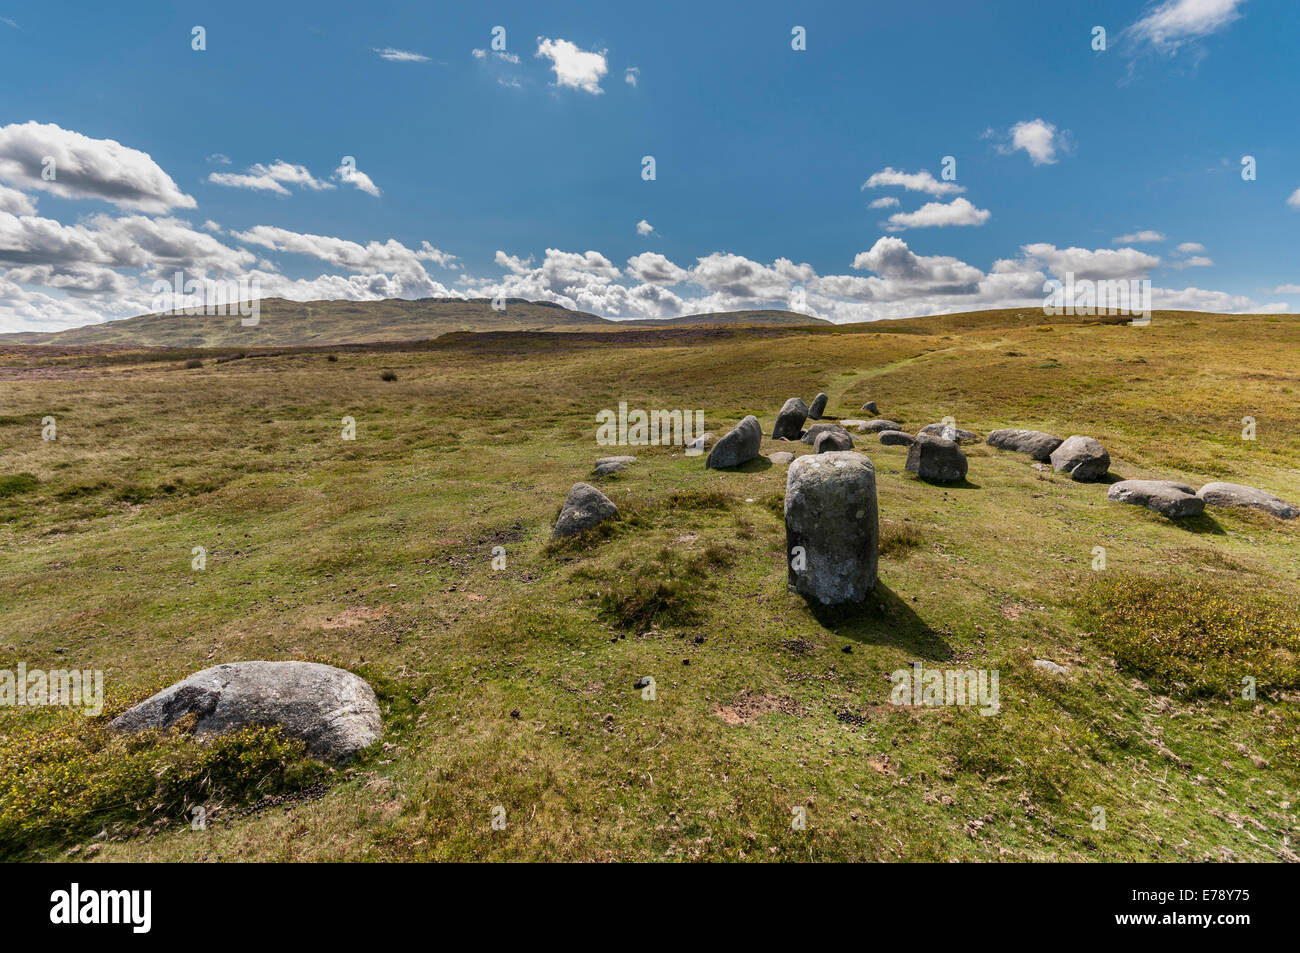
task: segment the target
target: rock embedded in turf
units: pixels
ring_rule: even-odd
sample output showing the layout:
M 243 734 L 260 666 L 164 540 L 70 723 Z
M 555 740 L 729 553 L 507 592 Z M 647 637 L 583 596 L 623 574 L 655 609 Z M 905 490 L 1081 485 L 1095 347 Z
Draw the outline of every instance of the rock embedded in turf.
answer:
M 800 456 L 788 469 L 784 509 L 789 587 L 812 601 L 825 606 L 863 602 L 875 586 L 877 577 L 879 530 L 876 479 L 872 463 L 864 454 L 848 451 Z
M 573 485 L 567 496 L 554 528 L 553 536 L 558 537 L 572 536 L 592 528 L 617 514 L 617 507 L 599 490 L 588 484 L 580 482 Z
M 970 431 L 948 426 L 941 423 L 931 423 L 922 428 L 918 433 L 942 437 L 961 443 L 979 442 L 979 435 Z
M 772 439 L 790 439 L 797 440 L 801 436 L 803 425 L 808 415 L 808 408 L 801 398 L 793 397 L 786 401 L 777 417 L 772 434 Z
M 1107 473 L 1110 463 L 1110 457 L 1103 445 L 1094 438 L 1078 435 L 1072 435 L 1064 440 L 1049 456 L 1054 471 L 1069 473 L 1074 480 L 1083 482 L 1098 481 Z
M 1195 489 L 1185 484 L 1174 481 L 1146 480 L 1124 480 L 1111 485 L 1106 498 L 1112 502 L 1126 503 L 1143 506 L 1161 515 L 1172 518 L 1199 516 L 1204 512 L 1205 501 L 1197 495 Z
M 967 458 L 955 441 L 929 434 L 920 434 L 915 437 L 906 461 L 905 468 L 925 481 L 940 483 L 956 483 L 965 479 L 968 469 Z
M 142 730 L 166 728 L 190 714 L 196 715 L 194 734 L 203 736 L 256 726 L 279 725 L 286 736 L 303 740 L 312 757 L 336 763 L 346 762 L 381 737 L 383 726 L 376 694 L 367 682 L 351 672 L 323 664 L 299 661 L 249 661 L 219 665 L 197 672 L 154 695 L 115 718 L 108 726 L 113 730 L 134 733 Z
M 716 436 L 711 432 L 706 432 L 683 446 L 688 455 L 698 455 L 707 449 L 712 444 L 716 442 Z
M 880 432 L 886 430 L 902 430 L 903 426 L 901 422 L 887 419 L 878 418 L 868 421 L 862 425 L 860 429 L 868 432 Z
M 1037 461 L 1046 462 L 1063 441 L 1059 437 L 1043 432 L 1019 429 L 1000 429 L 991 432 L 986 439 L 987 445 L 1000 449 L 1025 453 Z
M 852 450 L 854 445 L 852 438 L 847 432 L 840 430 L 828 430 L 820 433 L 816 438 L 813 445 L 815 453 L 820 454 L 831 452 Z
M 761 426 L 755 416 L 749 414 L 734 428 L 717 441 L 706 460 L 706 468 L 718 469 L 739 466 L 758 457 L 762 438 Z
M 789 464 L 795 459 L 795 455 L 787 451 L 780 451 L 769 454 L 768 459 L 774 464 Z
M 879 410 L 877 404 L 873 399 L 864 403 L 860 408 L 860 410 L 873 414 L 878 414 Z
M 627 465 L 636 461 L 637 457 L 624 455 L 601 458 L 596 461 L 594 467 L 594 472 L 603 477 L 626 469 Z
M 911 446 L 914 442 L 915 438 L 909 433 L 899 430 L 885 430 L 879 432 L 879 441 L 883 445 Z
M 1035 659 L 1032 664 L 1036 668 L 1042 671 L 1055 675 L 1064 675 L 1069 671 L 1064 667 L 1050 660 L 1044 659 Z
M 1198 493 L 1199 497 L 1212 506 L 1253 508 L 1261 510 L 1281 519 L 1289 520 L 1300 517 L 1300 508 L 1260 489 L 1244 485 L 1222 482 L 1212 482 L 1203 486 Z
M 801 437 L 802 442 L 809 445 L 813 445 L 820 434 L 827 432 L 838 432 L 847 434 L 848 432 L 842 425 L 834 423 L 819 423 L 811 426 L 805 431 Z
M 817 420 L 821 419 L 829 399 L 827 394 L 823 393 L 818 393 L 809 407 L 808 413 L 808 417 Z

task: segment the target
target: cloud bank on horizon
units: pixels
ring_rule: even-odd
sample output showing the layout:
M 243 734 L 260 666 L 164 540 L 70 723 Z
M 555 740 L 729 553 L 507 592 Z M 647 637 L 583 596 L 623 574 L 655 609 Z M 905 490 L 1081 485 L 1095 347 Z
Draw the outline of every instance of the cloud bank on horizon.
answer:
M 997 121 L 954 128 L 947 149 L 921 164 L 902 124 L 879 123 L 861 156 L 840 154 L 844 182 L 826 182 L 777 121 L 768 132 L 780 183 L 746 181 L 730 190 L 717 177 L 715 159 L 682 154 L 711 135 L 707 125 L 691 126 L 683 91 L 644 49 L 608 40 L 582 42 L 531 29 L 526 50 L 509 47 L 505 27 L 493 27 L 443 65 L 442 50 L 409 41 L 355 43 L 376 88 L 395 82 L 394 115 L 441 82 L 461 89 L 471 111 L 496 102 L 475 131 L 439 119 L 412 157 L 399 125 L 364 134 L 366 173 L 353 156 L 324 143 L 358 141 L 355 134 L 305 137 L 296 151 L 267 124 L 264 139 L 208 129 L 192 142 L 121 119 L 120 140 L 39 118 L 0 126 L 0 331 L 54 330 L 154 311 L 153 283 L 175 276 L 252 282 L 262 297 L 353 299 L 522 297 L 616 318 L 660 318 L 727 310 L 785 308 L 842 323 L 988 308 L 1041 306 L 1049 279 L 1153 280 L 1153 307 L 1230 312 L 1290 312 L 1298 275 L 1260 264 L 1222 224 L 1197 211 L 1197 176 L 1251 191 L 1276 245 L 1300 224 L 1300 163 L 1279 179 L 1284 160 L 1262 142 L 1251 147 L 1275 163 L 1268 184 L 1237 174 L 1236 139 L 1215 150 L 1217 162 L 1136 181 L 1126 195 L 1098 194 L 1089 177 L 1113 177 L 1108 143 L 1084 137 L 1089 104 L 1061 102 L 1050 112 L 1035 95 L 1009 96 Z M 1199 80 L 1208 42 L 1250 22 L 1245 0 L 1164 0 L 1108 30 L 1116 50 L 1099 51 L 1080 35 L 1085 70 L 1097 69 L 1097 55 L 1124 57 L 1125 76 L 1105 87 L 1107 96 L 1127 96 L 1146 59 L 1161 63 L 1156 78 L 1168 96 Z M 518 157 L 549 185 L 534 198 L 485 214 L 457 213 L 460 201 L 486 203 L 516 187 L 506 165 Z M 458 145 L 477 135 L 485 142 L 455 177 L 418 177 L 430 143 Z M 776 36 L 780 68 L 798 70 L 831 36 L 812 25 L 803 50 Z M 700 208 L 700 193 L 678 194 L 682 166 L 711 189 L 718 208 Z M 629 185 L 607 186 L 603 155 L 627 153 Z M 662 109 L 681 111 L 682 132 L 656 132 L 653 117 Z M 749 204 L 765 207 L 770 229 L 743 220 Z M 1180 196 L 1172 214 L 1144 192 L 1172 194 Z M 1189 268 L 1214 277 L 1191 286 L 1177 279 Z M 446 216 L 427 216 L 415 202 L 447 206 Z M 526 147 L 511 131 L 538 122 Z M 611 202 L 626 202 L 629 218 L 605 214 Z M 771 198 L 792 188 L 807 204 Z M 697 118 L 720 122 L 707 102 Z M 338 122 L 362 121 L 340 106 Z M 774 89 L 756 114 L 771 114 Z M 555 242 L 543 235 L 557 215 Z M 544 156 L 552 136 L 559 158 Z M 416 94 L 407 83 L 434 84 Z

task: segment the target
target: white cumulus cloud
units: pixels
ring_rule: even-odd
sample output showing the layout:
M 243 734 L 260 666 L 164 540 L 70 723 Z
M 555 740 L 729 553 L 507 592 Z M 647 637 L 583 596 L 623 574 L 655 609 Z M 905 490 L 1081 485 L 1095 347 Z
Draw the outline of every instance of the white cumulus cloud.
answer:
M 556 86 L 579 89 L 592 94 L 601 94 L 600 80 L 608 71 L 605 51 L 596 52 L 583 50 L 569 40 L 538 37 L 538 46 L 536 56 L 550 59 L 556 78 Z

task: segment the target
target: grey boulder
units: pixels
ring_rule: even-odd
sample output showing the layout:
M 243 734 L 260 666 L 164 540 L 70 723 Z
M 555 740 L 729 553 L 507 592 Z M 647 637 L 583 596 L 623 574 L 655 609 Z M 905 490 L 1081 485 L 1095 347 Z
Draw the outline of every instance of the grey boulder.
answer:
M 830 430 L 820 433 L 816 438 L 814 444 L 814 452 L 818 454 L 839 451 L 848 451 L 853 449 L 853 439 L 847 432 Z
M 808 408 L 801 398 L 795 397 L 786 401 L 777 417 L 772 434 L 773 439 L 800 439 L 803 425 L 808 415 Z
M 758 457 L 762 438 L 761 426 L 755 416 L 747 415 L 739 424 L 717 441 L 706 460 L 706 468 L 728 468 L 741 465 Z
M 809 407 L 808 416 L 813 419 L 820 419 L 825 410 L 829 398 L 827 394 L 823 393 L 818 393 Z
M 586 483 L 579 482 L 573 485 L 567 496 L 554 528 L 552 536 L 559 537 L 572 536 L 592 528 L 601 522 L 617 514 L 617 507 L 601 491 Z
M 804 432 L 801 438 L 802 442 L 809 445 L 813 445 L 819 435 L 825 432 L 837 432 L 847 434 L 847 430 L 843 425 L 832 423 L 819 423 L 811 426 Z
M 789 587 L 812 601 L 826 606 L 865 601 L 877 581 L 879 530 L 876 479 L 872 463 L 865 455 L 849 451 L 802 456 L 792 463 L 788 471 L 784 506 Z
M 1197 495 L 1209 505 L 1228 507 L 1243 507 L 1259 509 L 1279 518 L 1288 520 L 1300 517 L 1300 508 L 1260 489 L 1248 486 L 1222 482 L 1213 482 L 1203 486 Z
M 933 423 L 925 426 L 918 433 L 923 434 L 937 436 L 956 441 L 958 443 L 966 443 L 977 442 L 980 438 L 976 433 L 940 423 Z
M 897 421 L 878 418 L 868 421 L 859 428 L 864 431 L 873 432 L 878 432 L 886 430 L 902 430 L 902 423 Z
M 624 470 L 627 465 L 636 461 L 637 457 L 624 455 L 601 458 L 596 461 L 594 467 L 594 472 L 600 476 L 604 476 Z
M 201 736 L 256 726 L 279 725 L 286 736 L 303 740 L 312 757 L 337 763 L 345 762 L 380 738 L 383 728 L 377 697 L 368 682 L 350 672 L 328 665 L 298 661 L 249 661 L 217 665 L 195 673 L 154 695 L 120 715 L 108 725 L 113 730 L 132 733 L 151 728 L 167 728 L 190 713 L 196 715 L 195 734 Z
M 909 433 L 899 430 L 887 430 L 879 432 L 879 441 L 883 445 L 911 446 L 914 442 L 914 437 Z
M 967 458 L 955 441 L 929 434 L 918 434 L 909 450 L 905 468 L 924 480 L 939 483 L 954 483 L 962 481 L 966 476 L 968 468 Z
M 1198 516 L 1204 512 L 1205 501 L 1196 495 L 1196 491 L 1191 487 L 1175 481 L 1145 480 L 1124 480 L 1110 486 L 1107 495 L 1109 501 L 1139 505 L 1167 517 L 1176 518 Z
M 879 413 L 876 401 L 872 400 L 866 402 L 861 406 L 860 410 L 873 414 Z
M 769 454 L 768 459 L 774 464 L 789 464 L 795 459 L 795 455 L 788 451 L 779 451 Z
M 991 432 L 986 439 L 987 445 L 1000 449 L 1026 453 L 1034 459 L 1043 462 L 1049 461 L 1051 454 L 1064 442 L 1059 438 L 1044 432 L 1019 429 L 1000 429 Z
M 1108 472 L 1110 461 L 1109 454 L 1100 442 L 1090 437 L 1073 435 L 1063 441 L 1049 456 L 1054 471 L 1069 473 L 1075 481 L 1099 481 Z

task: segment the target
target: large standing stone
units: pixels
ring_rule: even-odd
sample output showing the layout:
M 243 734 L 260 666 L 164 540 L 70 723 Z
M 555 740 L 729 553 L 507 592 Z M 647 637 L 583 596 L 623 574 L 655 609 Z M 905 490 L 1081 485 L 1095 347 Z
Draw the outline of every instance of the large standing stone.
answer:
M 848 432 L 846 428 L 839 424 L 831 423 L 818 423 L 811 426 L 804 432 L 801 438 L 802 442 L 809 445 L 813 445 L 820 434 L 826 432 L 838 432 L 847 434 Z
M 885 430 L 879 432 L 879 441 L 883 445 L 911 446 L 914 442 L 914 438 L 911 434 L 904 431 L 894 430 Z
M 987 445 L 1000 449 L 1026 453 L 1037 461 L 1048 461 L 1051 455 L 1063 442 L 1060 438 L 1044 432 L 1018 429 L 999 429 L 990 433 L 986 439 Z
M 279 725 L 287 736 L 303 740 L 311 756 L 335 762 L 347 761 L 381 737 L 383 727 L 377 698 L 369 683 L 352 673 L 329 665 L 299 661 L 250 661 L 217 665 L 196 673 L 155 694 L 111 721 L 109 728 L 126 732 L 168 727 L 192 712 L 196 717 L 195 735 L 209 735 L 254 726 Z
M 1175 481 L 1143 480 L 1124 480 L 1110 486 L 1107 495 L 1109 501 L 1139 505 L 1170 518 L 1198 516 L 1204 512 L 1205 501 L 1196 495 L 1194 488 Z
M 706 468 L 727 468 L 739 466 L 758 457 L 762 438 L 761 426 L 755 416 L 749 414 L 734 428 L 717 441 L 706 459 Z
M 803 425 L 808 415 L 808 408 L 801 398 L 795 397 L 786 401 L 777 417 L 772 435 L 773 439 L 800 439 Z
M 1090 437 L 1073 435 L 1066 439 L 1050 454 L 1049 458 L 1055 471 L 1069 473 L 1075 481 L 1096 481 L 1101 479 L 1109 469 L 1110 459 L 1109 454 L 1100 442 Z
M 924 480 L 943 483 L 961 482 L 966 476 L 968 468 L 967 458 L 955 441 L 928 434 L 918 434 L 909 450 L 905 468 Z
M 617 507 L 601 491 L 586 483 L 579 482 L 573 485 L 567 496 L 553 531 L 555 537 L 571 536 L 592 528 L 601 522 L 616 515 Z
M 902 430 L 902 423 L 898 421 L 878 418 L 866 422 L 859 429 L 864 431 L 873 432 L 880 432 L 886 430 Z
M 980 438 L 976 433 L 941 423 L 931 423 L 922 428 L 918 433 L 938 436 L 961 443 L 977 442 Z
M 819 454 L 828 452 L 852 450 L 854 445 L 852 437 L 846 432 L 829 430 L 821 433 L 816 437 L 814 444 L 814 452 Z
M 1222 482 L 1212 482 L 1203 486 L 1197 495 L 1208 504 L 1213 506 L 1236 507 L 1245 507 L 1259 509 L 1281 519 L 1295 519 L 1300 516 L 1300 508 L 1260 489 L 1248 486 Z
M 809 408 L 808 412 L 808 416 L 813 419 L 821 419 L 826 407 L 829 398 L 827 394 L 823 393 L 818 393 Z
M 792 463 L 788 471 L 784 510 L 786 530 L 789 588 L 822 605 L 863 602 L 876 584 L 878 553 L 878 515 L 876 481 L 873 465 L 865 455 L 849 451 L 802 456 Z

